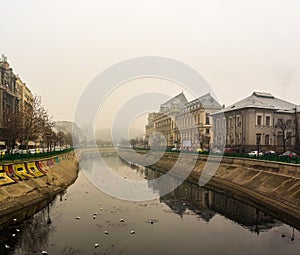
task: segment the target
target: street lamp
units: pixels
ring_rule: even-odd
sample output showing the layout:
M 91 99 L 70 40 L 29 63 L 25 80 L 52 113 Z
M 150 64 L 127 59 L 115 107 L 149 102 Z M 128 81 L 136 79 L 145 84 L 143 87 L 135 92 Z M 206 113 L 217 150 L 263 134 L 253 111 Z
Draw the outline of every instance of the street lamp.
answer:
M 259 150 L 261 139 L 261 133 L 256 133 L 256 137 L 257 149 L 257 157 L 259 157 Z

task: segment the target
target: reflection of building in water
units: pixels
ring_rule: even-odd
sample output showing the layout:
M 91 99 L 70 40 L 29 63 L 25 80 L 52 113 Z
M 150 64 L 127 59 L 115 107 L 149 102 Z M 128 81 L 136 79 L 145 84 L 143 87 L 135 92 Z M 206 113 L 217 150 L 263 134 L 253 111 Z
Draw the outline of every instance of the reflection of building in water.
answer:
M 275 226 L 281 224 L 276 220 L 269 215 L 243 202 L 226 196 L 222 194 L 216 192 L 212 192 L 210 207 L 214 210 L 224 215 L 228 218 L 233 220 L 241 225 L 245 226 L 249 229 L 258 233 L 264 230 L 269 229 Z
M 186 210 L 192 211 L 206 221 L 208 221 L 213 218 L 216 213 L 219 213 L 245 227 L 251 231 L 254 231 L 258 233 L 264 230 L 269 229 L 282 223 L 274 219 L 269 215 L 243 202 L 214 191 L 206 189 L 195 184 L 184 182 L 183 184 L 166 195 L 160 198 L 165 203 L 176 213 L 182 217 Z M 160 194 L 165 194 L 168 189 L 171 190 L 174 186 L 179 184 L 180 180 L 176 177 L 164 178 L 164 183 L 161 181 L 154 183 L 151 188 L 158 190 Z M 146 174 L 148 179 L 154 179 L 164 174 L 155 170 L 147 169 Z

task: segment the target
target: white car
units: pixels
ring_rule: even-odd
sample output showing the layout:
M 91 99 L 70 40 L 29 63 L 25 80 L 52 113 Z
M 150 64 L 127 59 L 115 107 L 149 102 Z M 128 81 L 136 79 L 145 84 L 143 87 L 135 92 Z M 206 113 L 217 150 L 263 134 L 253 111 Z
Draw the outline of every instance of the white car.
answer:
M 258 151 L 250 151 L 252 152 L 248 153 L 248 156 L 251 157 L 258 157 L 256 156 L 261 157 L 263 156 L 263 153 L 261 152 L 258 153 Z

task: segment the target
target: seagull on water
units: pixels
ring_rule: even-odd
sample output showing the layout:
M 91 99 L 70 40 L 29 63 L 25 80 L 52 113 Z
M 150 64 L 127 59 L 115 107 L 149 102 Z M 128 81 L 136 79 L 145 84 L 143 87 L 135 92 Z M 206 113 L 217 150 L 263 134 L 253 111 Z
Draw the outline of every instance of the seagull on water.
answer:
M 99 247 L 99 243 L 95 243 L 94 247 L 95 245 L 95 248 Z
M 131 229 L 130 234 L 135 234 L 135 232 L 136 231 L 132 230 Z
M 106 230 L 105 229 L 104 234 L 108 235 L 110 233 Z

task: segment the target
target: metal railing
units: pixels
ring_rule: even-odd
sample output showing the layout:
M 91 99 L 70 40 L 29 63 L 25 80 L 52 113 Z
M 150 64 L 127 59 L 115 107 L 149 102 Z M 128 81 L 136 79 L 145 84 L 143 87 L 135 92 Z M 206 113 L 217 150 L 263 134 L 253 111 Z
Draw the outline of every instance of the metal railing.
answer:
M 37 159 L 50 157 L 55 156 L 59 156 L 59 155 L 67 153 L 73 150 L 73 148 L 70 148 L 66 149 L 57 151 L 41 152 L 36 152 L 34 153 L 28 152 L 24 154 L 1 154 L 0 157 L 0 162 L 7 161 L 24 160 L 33 159 Z

